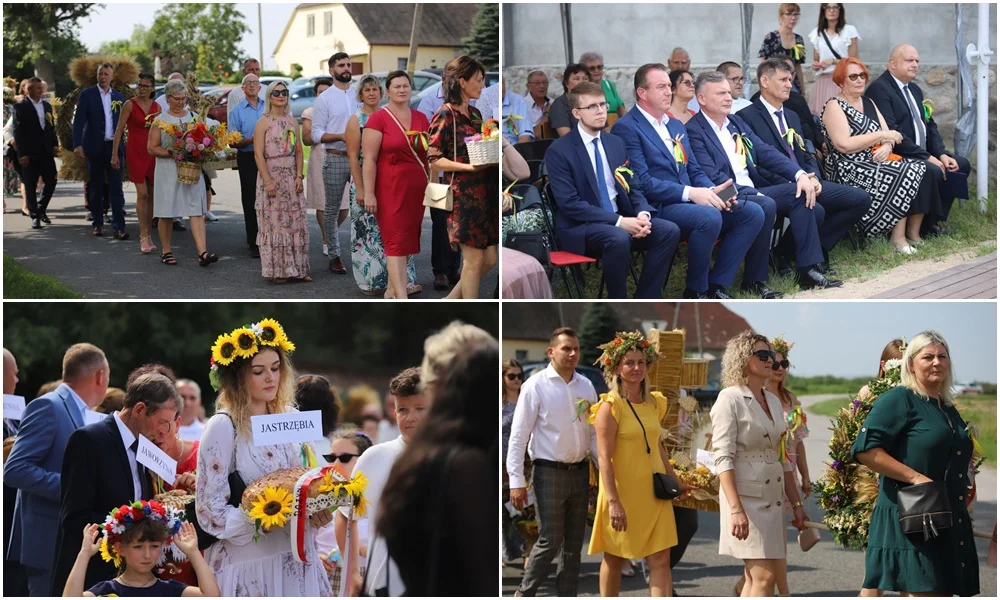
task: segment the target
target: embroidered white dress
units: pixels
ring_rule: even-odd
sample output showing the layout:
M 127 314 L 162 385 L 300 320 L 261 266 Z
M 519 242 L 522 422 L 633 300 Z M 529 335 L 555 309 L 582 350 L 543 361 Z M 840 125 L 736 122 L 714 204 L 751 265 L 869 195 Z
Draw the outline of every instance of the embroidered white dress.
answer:
M 198 451 L 198 471 L 196 493 L 196 507 L 199 523 L 205 531 L 220 539 L 205 552 L 205 559 L 217 577 L 222 597 L 302 597 L 333 596 L 333 591 L 316 551 L 315 528 L 308 527 L 305 543 L 307 563 L 296 562 L 291 551 L 289 526 L 260 535 L 258 543 L 253 540 L 254 525 L 242 510 L 229 505 L 230 488 L 228 482 L 229 473 L 235 468 L 247 484 L 275 471 L 302 465 L 300 444 L 256 446 L 242 434 L 234 438 L 233 422 L 225 415 L 215 415 L 208 421 Z

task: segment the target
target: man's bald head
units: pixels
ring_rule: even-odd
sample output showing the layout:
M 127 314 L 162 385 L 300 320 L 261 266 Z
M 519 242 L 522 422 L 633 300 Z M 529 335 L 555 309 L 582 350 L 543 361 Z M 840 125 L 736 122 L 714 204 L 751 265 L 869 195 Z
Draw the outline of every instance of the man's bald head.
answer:
M 688 52 L 683 47 L 674 47 L 668 60 L 668 66 L 671 71 L 678 70 L 689 70 L 691 62 Z
M 897 79 L 906 84 L 913 80 L 917 75 L 919 71 L 919 53 L 915 47 L 906 43 L 895 46 L 890 54 L 888 65 L 889 72 Z
M 184 78 L 183 74 L 178 72 L 173 72 L 168 76 L 167 80 L 183 80 Z
M 12 353 L 7 349 L 3 347 L 3 394 L 13 394 L 17 383 L 19 381 L 17 376 L 18 372 L 16 361 Z

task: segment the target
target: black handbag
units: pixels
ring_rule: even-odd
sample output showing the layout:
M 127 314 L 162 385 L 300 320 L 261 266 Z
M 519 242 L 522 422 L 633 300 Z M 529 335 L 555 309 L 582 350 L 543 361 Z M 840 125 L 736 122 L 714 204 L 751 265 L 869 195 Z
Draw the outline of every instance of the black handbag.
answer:
M 938 536 L 940 531 L 952 527 L 953 523 L 953 514 L 947 496 L 947 488 L 945 482 L 934 481 L 900 488 L 897 493 L 897 500 L 900 526 L 904 534 L 910 535 L 922 533 L 925 541 Z
M 653 490 L 656 498 L 664 500 L 672 500 L 678 497 L 682 494 L 678 480 L 674 477 L 666 473 L 657 473 L 653 472 Z M 645 429 L 634 408 L 631 403 L 627 399 L 623 399 L 630 408 L 638 421 L 643 432 L 643 440 L 646 446 L 647 455 L 651 454 L 651 449 L 646 438 Z
M 541 231 L 531 231 L 529 232 L 512 232 L 508 234 L 505 246 L 514 250 L 521 252 L 530 256 L 540 263 L 547 270 L 550 266 L 550 250 L 551 246 L 550 241 L 546 233 Z

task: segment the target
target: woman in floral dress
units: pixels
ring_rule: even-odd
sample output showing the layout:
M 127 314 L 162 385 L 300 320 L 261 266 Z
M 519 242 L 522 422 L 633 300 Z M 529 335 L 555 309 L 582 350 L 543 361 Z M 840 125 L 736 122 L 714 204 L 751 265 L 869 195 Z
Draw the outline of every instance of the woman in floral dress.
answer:
M 259 229 L 257 239 L 261 257 L 262 275 L 275 283 L 285 283 L 291 278 L 309 282 L 309 240 L 306 204 L 303 187 L 303 154 L 298 124 L 289 111 L 289 89 L 283 82 L 275 81 L 266 89 L 264 114 L 257 123 L 254 134 L 254 150 L 258 171 L 255 207 Z

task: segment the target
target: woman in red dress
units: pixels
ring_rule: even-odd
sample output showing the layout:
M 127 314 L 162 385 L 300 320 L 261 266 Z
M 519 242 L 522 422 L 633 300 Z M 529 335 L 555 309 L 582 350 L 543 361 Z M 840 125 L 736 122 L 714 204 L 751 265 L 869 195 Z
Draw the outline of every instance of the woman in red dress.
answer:
M 147 143 L 150 126 L 160 111 L 160 107 L 151 97 L 156 82 L 153 75 L 140 73 L 135 96 L 124 104 L 113 142 L 112 165 L 116 170 L 121 168 L 118 151 L 126 126 L 128 130 L 128 137 L 126 141 L 126 161 L 129 179 L 136 186 L 137 196 L 137 215 L 140 231 L 140 249 L 146 255 L 158 249 L 153 244 L 151 238 L 153 206 L 152 195 L 155 160 L 147 151 Z
M 421 252 L 419 240 L 424 212 L 423 197 L 427 182 L 427 132 L 429 124 L 425 114 L 409 108 L 412 87 L 409 75 L 404 71 L 395 71 L 387 75 L 385 86 L 390 100 L 388 105 L 369 117 L 362 134 L 363 178 L 365 209 L 375 215 L 385 249 L 388 280 L 385 298 L 407 299 L 407 256 Z

